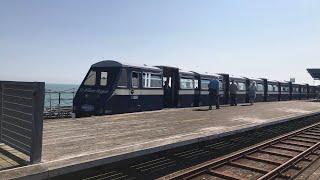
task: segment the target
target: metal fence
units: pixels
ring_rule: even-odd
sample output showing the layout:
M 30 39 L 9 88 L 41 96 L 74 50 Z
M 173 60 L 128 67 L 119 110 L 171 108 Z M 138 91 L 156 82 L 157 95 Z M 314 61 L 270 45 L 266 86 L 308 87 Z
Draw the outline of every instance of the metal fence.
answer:
M 48 89 L 46 89 L 45 93 L 45 97 L 44 116 L 46 118 L 53 118 L 70 117 L 71 115 L 73 105 L 73 101 L 76 91 L 75 87 L 71 89 L 59 91 L 55 91 Z
M 30 163 L 36 163 L 41 161 L 42 145 L 43 121 L 44 93 L 45 84 L 41 82 L 18 82 L 0 81 L 0 133 L 1 131 L 0 138 L 1 142 L 12 147 L 17 150 L 29 156 L 30 158 Z

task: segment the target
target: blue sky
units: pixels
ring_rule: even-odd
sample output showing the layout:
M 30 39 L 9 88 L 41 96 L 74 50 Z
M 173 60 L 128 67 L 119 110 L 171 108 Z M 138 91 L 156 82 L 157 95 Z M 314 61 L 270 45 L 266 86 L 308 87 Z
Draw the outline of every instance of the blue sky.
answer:
M 295 77 L 298 82 L 314 83 L 306 71 L 307 67 L 320 67 L 320 1 L 314 0 L 266 0 L 262 1 L 250 0 L 102 0 L 85 1 L 81 0 L 30 0 L 26 1 L 14 0 L 0 0 L 0 79 L 9 80 L 40 81 L 51 83 L 80 83 L 91 64 L 104 59 L 111 59 L 138 64 L 178 66 L 184 69 L 205 72 L 221 72 L 254 77 L 265 77 L 278 80 L 287 80 L 291 77 Z

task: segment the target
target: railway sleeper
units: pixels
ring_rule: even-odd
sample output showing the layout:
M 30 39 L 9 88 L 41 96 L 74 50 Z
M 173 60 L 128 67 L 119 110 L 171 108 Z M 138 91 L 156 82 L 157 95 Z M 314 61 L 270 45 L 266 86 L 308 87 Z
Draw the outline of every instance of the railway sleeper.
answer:
M 278 166 L 282 164 L 282 162 L 276 161 L 274 161 L 267 159 L 262 158 L 249 155 L 247 155 L 244 157 L 250 160 L 257 161 L 265 163 L 270 163 L 268 164 L 276 165 Z

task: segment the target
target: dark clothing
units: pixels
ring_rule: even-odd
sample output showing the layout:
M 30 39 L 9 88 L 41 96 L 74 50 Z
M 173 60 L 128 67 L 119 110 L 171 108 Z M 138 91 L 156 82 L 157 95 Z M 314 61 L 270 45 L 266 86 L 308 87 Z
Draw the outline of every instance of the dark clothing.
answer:
M 231 106 L 237 106 L 237 94 L 230 94 Z
M 230 94 L 237 94 L 238 90 L 238 86 L 235 84 L 231 84 L 230 87 Z
M 234 83 L 233 82 L 230 86 L 229 91 L 230 89 L 230 97 L 231 103 L 230 101 L 231 106 L 237 106 L 237 98 L 238 86 Z
M 171 103 L 171 87 L 167 85 L 165 85 L 164 88 L 164 107 L 169 107 Z
M 219 109 L 220 108 L 219 101 L 219 81 L 215 79 L 213 79 L 213 81 L 212 79 L 208 85 L 209 93 L 209 109 L 212 109 L 212 105 L 214 104 L 216 105 L 216 109 Z
M 249 101 L 251 104 L 252 106 L 256 98 L 256 94 L 257 88 L 255 85 L 250 85 L 249 90 Z
M 208 85 L 208 89 L 219 90 L 219 81 L 215 79 L 213 79 L 213 81 L 212 79 Z
M 216 105 L 216 109 L 219 109 L 220 108 L 219 97 L 219 91 L 215 90 L 210 90 L 209 93 L 209 109 L 212 109 L 212 105 L 216 104 L 214 105 Z
M 256 97 L 256 95 L 257 87 L 253 85 L 252 84 L 249 88 L 249 97 L 253 99 L 257 98 Z

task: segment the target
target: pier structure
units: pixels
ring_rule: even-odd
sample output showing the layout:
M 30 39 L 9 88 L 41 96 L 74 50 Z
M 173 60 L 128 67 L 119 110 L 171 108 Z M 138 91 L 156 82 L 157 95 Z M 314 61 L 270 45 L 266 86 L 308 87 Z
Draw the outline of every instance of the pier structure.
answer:
M 25 177 L 37 179 L 56 177 L 69 173 L 77 172 L 90 168 L 115 162 L 138 157 L 171 149 L 188 145 L 225 137 L 231 135 L 240 133 L 301 118 L 320 114 L 320 104 L 315 102 L 307 101 L 285 101 L 281 102 L 272 102 L 258 103 L 253 106 L 249 106 L 245 104 L 238 106 L 224 106 L 219 110 L 208 111 L 207 107 L 185 108 L 123 114 L 73 119 L 52 119 L 44 120 L 43 129 L 42 159 L 40 163 L 1 171 L 0 176 L 1 179 Z

